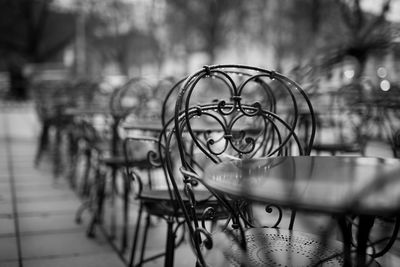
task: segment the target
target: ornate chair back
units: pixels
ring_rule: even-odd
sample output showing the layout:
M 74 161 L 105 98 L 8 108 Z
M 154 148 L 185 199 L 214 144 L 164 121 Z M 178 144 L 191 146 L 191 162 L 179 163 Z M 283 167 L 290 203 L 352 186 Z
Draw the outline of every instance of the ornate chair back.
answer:
M 197 188 L 207 188 L 231 214 L 233 225 L 239 226 L 240 211 L 233 207 L 229 200 L 213 191 L 204 184 L 201 178 L 203 167 L 234 158 L 271 157 L 289 155 L 309 155 L 315 135 L 315 120 L 312 106 L 307 96 L 299 85 L 285 76 L 275 72 L 255 67 L 238 65 L 207 66 L 186 78 L 182 84 L 175 105 L 174 125 L 169 130 L 165 139 L 166 151 L 175 143 L 179 151 L 179 159 L 166 153 L 165 163 L 176 198 L 186 218 L 188 228 L 200 264 L 205 264 L 204 259 L 201 254 L 201 236 L 206 235 L 204 244 L 209 245 L 212 239 L 205 228 L 202 218 L 210 218 L 214 212 L 213 208 L 205 209 L 203 217 L 196 216 L 199 202 L 196 198 Z M 180 170 L 185 190 L 180 190 L 176 177 L 176 166 Z M 302 123 L 304 115 L 309 118 L 306 126 Z M 186 205 L 183 199 L 189 198 L 191 205 Z M 294 215 L 293 213 L 289 228 L 293 227 Z

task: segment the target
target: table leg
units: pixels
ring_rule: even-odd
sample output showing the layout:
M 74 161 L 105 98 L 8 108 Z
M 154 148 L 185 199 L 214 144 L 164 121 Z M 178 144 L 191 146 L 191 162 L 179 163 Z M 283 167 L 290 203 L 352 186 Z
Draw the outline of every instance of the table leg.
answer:
M 361 215 L 360 217 L 359 215 L 359 224 L 357 234 L 357 266 L 366 266 L 367 244 L 369 237 L 370 232 L 372 227 L 373 227 L 375 218 L 374 216 Z
M 345 215 L 338 217 L 338 223 L 340 230 L 342 234 L 343 242 L 343 251 L 344 267 L 351 267 L 352 265 L 352 257 L 351 253 L 352 239 L 351 224 L 347 223 Z

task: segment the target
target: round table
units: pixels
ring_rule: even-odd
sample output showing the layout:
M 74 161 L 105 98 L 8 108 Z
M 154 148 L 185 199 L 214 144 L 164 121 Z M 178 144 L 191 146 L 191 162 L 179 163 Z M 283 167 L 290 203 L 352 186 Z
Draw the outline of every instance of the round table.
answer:
M 343 218 L 349 215 L 358 217 L 359 223 L 357 235 L 357 266 L 363 266 L 365 262 L 368 237 L 376 216 L 397 216 L 400 212 L 400 160 L 389 158 L 360 157 L 320 156 L 289 156 L 283 157 L 235 160 L 223 162 L 206 168 L 203 177 L 204 181 L 210 188 L 228 195 L 266 203 L 270 203 L 298 210 L 303 210 L 331 214 L 337 217 L 345 243 L 344 248 L 345 266 L 351 266 L 351 233 L 345 224 Z

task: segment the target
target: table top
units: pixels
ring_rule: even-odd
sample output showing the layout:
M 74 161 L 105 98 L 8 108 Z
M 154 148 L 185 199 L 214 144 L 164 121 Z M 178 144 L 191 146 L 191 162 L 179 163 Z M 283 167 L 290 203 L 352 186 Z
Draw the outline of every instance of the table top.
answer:
M 204 182 L 214 189 L 237 197 L 244 197 L 252 200 L 275 204 L 292 208 L 329 213 L 344 213 L 372 215 L 390 215 L 400 211 L 400 160 L 392 158 L 322 156 L 321 156 L 290 156 L 271 158 L 235 160 L 225 162 L 206 168 L 204 175 Z

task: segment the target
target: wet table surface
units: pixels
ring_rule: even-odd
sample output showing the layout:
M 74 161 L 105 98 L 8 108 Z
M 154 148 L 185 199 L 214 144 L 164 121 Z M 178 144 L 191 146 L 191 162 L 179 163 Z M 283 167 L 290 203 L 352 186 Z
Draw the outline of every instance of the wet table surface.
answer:
M 344 266 L 366 266 L 368 255 L 368 240 L 376 216 L 396 216 L 398 222 L 400 207 L 400 161 L 396 159 L 367 157 L 308 156 L 290 156 L 261 159 L 249 159 L 228 161 L 207 168 L 204 174 L 204 181 L 213 189 L 232 196 L 303 210 L 335 215 L 344 239 L 343 252 Z M 345 218 L 349 215 L 358 217 L 358 227 L 353 234 L 351 224 Z M 357 242 L 356 249 L 354 254 L 352 239 L 355 235 Z M 384 249 L 374 255 L 378 257 L 389 251 Z M 397 237 L 398 227 L 389 238 Z M 394 243 L 388 242 L 387 249 Z
M 293 208 L 332 213 L 349 213 L 371 215 L 386 215 L 398 212 L 400 208 L 400 160 L 388 158 L 360 157 L 316 156 L 291 156 L 289 157 L 282 157 L 259 159 L 234 160 L 221 163 L 206 169 L 204 176 L 205 182 L 214 189 L 231 195 L 243 197 L 258 201 L 272 203 Z

